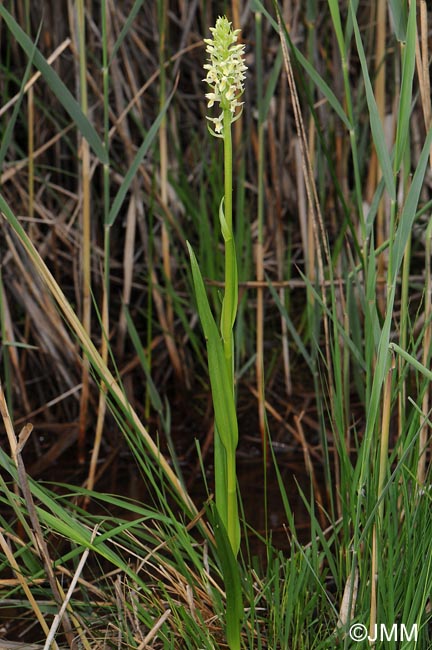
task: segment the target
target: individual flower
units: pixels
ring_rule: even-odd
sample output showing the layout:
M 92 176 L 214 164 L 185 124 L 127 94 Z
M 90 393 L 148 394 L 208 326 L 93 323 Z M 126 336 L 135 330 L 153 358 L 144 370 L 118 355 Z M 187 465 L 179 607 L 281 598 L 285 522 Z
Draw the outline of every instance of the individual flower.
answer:
M 209 108 L 213 107 L 217 101 L 223 112 L 217 117 L 207 117 L 208 120 L 214 124 L 215 135 L 223 135 L 223 120 L 225 111 L 230 111 L 233 122 L 236 110 L 243 105 L 239 100 L 244 91 L 245 72 L 247 68 L 244 62 L 244 45 L 236 42 L 240 30 L 233 30 L 230 21 L 225 17 L 218 17 L 215 27 L 210 28 L 213 38 L 203 40 L 206 44 L 206 51 L 209 56 L 208 61 L 204 66 L 207 74 L 204 80 L 212 90 L 206 94 Z

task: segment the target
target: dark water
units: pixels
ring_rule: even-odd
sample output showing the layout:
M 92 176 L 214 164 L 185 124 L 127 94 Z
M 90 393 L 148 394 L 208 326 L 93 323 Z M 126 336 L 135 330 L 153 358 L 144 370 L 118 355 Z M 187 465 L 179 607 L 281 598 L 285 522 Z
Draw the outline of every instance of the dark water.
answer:
M 237 472 L 245 520 L 247 524 L 249 548 L 253 554 L 262 555 L 266 547 L 258 538 L 271 536 L 272 543 L 277 549 L 286 550 L 290 548 L 292 534 L 272 458 L 264 472 L 260 439 L 242 437 L 237 454 Z M 36 480 L 67 483 L 77 485 L 83 484 L 88 474 L 88 462 L 83 466 L 77 463 L 76 439 L 75 432 L 65 431 L 63 435 L 52 436 L 46 433 L 39 440 L 41 456 L 37 458 L 38 454 L 28 445 L 23 456 L 26 466 Z M 299 450 L 274 443 L 275 457 L 294 520 L 296 535 L 300 542 L 308 542 L 310 538 L 309 514 L 299 492 L 300 487 L 309 503 L 310 497 L 310 481 L 305 470 L 303 455 Z M 101 452 L 99 468 L 112 455 L 112 461 L 108 463 L 95 487 L 96 491 L 112 493 L 131 498 L 142 504 L 151 504 L 152 500 L 131 453 L 123 440 L 119 440 L 118 453 L 113 453 L 112 442 Z M 201 509 L 208 496 L 197 460 L 195 445 L 186 445 L 178 437 L 176 441 L 180 449 L 179 460 L 186 484 L 190 487 L 189 492 L 197 507 Z M 210 445 L 205 460 L 206 480 L 210 493 L 214 490 L 213 481 L 212 450 Z M 66 451 L 62 449 L 57 457 L 53 458 L 53 447 L 64 436 L 71 445 Z M 127 512 L 119 512 L 115 514 L 120 517 L 127 516 Z

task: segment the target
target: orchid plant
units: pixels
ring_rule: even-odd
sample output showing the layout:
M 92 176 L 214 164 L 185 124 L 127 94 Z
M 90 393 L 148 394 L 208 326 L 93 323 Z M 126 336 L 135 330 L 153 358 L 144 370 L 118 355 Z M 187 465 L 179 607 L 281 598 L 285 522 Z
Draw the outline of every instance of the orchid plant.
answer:
M 205 39 L 208 61 L 203 67 L 208 72 L 204 81 L 212 88 L 206 95 L 209 109 L 218 103 L 222 112 L 216 117 L 206 117 L 215 128 L 209 127 L 210 133 L 224 140 L 224 191 L 219 210 L 220 226 L 225 245 L 225 286 L 219 331 L 212 315 L 198 263 L 190 246 L 189 247 L 194 285 L 199 314 L 207 344 L 209 371 L 215 416 L 215 435 L 214 439 L 216 508 L 221 521 L 225 528 L 234 556 L 238 553 L 240 542 L 240 529 L 238 513 L 235 453 L 238 440 L 238 428 L 235 404 L 233 351 L 234 347 L 233 328 L 237 312 L 238 292 L 237 264 L 232 221 L 232 149 L 231 126 L 241 113 L 242 104 L 239 100 L 243 93 L 246 67 L 243 60 L 245 46 L 236 42 L 240 30 L 233 30 L 226 17 L 219 17 L 214 28 L 210 28 L 212 39 Z

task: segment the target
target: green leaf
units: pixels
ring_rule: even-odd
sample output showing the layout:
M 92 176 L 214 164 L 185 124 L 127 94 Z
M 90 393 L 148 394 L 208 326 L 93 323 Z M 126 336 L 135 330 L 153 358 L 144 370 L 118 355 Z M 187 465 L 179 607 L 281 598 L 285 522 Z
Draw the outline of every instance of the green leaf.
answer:
M 197 305 L 201 323 L 206 340 L 208 356 L 208 362 L 210 379 L 216 423 L 221 440 L 228 454 L 234 454 L 238 440 L 238 430 L 234 399 L 229 380 L 221 337 L 211 312 L 201 273 L 194 253 L 189 243 L 187 242 L 190 258 Z
M 215 417 L 215 473 L 217 492 L 216 497 L 219 514 L 228 533 L 232 551 L 237 554 L 240 543 L 240 533 L 236 487 L 235 452 L 238 440 L 238 428 L 232 383 L 229 377 L 227 364 L 221 337 L 211 312 L 200 270 L 192 248 L 187 241 L 191 262 L 192 273 L 198 310 L 206 341 L 207 347 L 209 372 Z M 227 243 L 234 246 L 233 238 Z
M 21 106 L 24 95 L 24 90 L 30 74 L 36 49 L 36 44 L 39 38 L 41 27 L 40 27 L 35 42 L 33 45 L 31 54 L 28 58 L 28 62 L 22 79 L 18 98 L 14 106 L 11 118 L 8 121 L 2 140 L 0 148 L 0 170 L 3 166 L 3 163 L 9 146 L 13 131 Z
M 271 101 L 274 96 L 276 87 L 279 77 L 282 65 L 283 58 L 282 53 L 281 47 L 279 47 L 277 55 L 271 72 L 269 77 L 265 94 L 262 107 L 262 113 L 264 120 L 267 116 Z
M 225 242 L 232 238 L 232 233 L 227 224 L 223 208 L 224 201 L 224 197 L 222 197 L 219 208 L 219 217 L 221 230 L 223 238 Z
M 348 117 L 334 93 L 322 77 L 318 73 L 315 68 L 294 44 L 289 35 L 286 26 L 282 20 L 282 28 L 284 32 L 285 39 L 293 53 L 296 60 L 300 63 L 319 90 L 327 100 L 330 105 L 349 131 L 353 128 Z M 278 24 L 274 24 L 275 29 L 279 32 Z
M 295 327 L 285 307 L 282 303 L 277 292 L 273 286 L 269 277 L 266 274 L 266 280 L 268 284 L 268 287 L 277 306 L 298 349 L 308 366 L 313 375 L 315 372 L 314 363 Z
M 132 23 L 139 11 L 144 1 L 145 0 L 136 0 L 132 8 L 126 21 L 125 21 L 121 31 L 116 41 L 111 54 L 110 58 L 110 62 L 113 60 L 124 39 L 127 34 Z
M 333 25 L 338 43 L 338 45 L 341 55 L 345 57 L 346 51 L 345 40 L 341 20 L 339 4 L 338 0 L 329 0 L 328 3 L 331 15 Z M 351 7 L 351 1 L 350 4 Z
M 373 433 L 377 423 L 378 412 L 381 398 L 381 390 L 389 364 L 389 353 L 390 338 L 393 314 L 393 307 L 396 289 L 396 280 L 403 258 L 407 242 L 410 235 L 415 217 L 421 190 L 423 186 L 430 149 L 432 145 L 432 129 L 430 129 L 424 144 L 408 194 L 400 218 L 394 241 L 392 262 L 391 285 L 387 301 L 387 312 L 380 335 L 377 350 L 375 369 L 373 379 L 364 439 L 365 443 L 362 449 L 362 467 L 360 481 L 363 485 L 364 478 L 367 474 L 370 451 Z
M 108 155 L 100 138 L 88 119 L 82 111 L 78 103 L 53 69 L 47 62 L 41 53 L 34 45 L 28 35 L 24 32 L 4 6 L 0 4 L 0 15 L 4 20 L 15 38 L 26 54 L 28 58 L 33 58 L 34 64 L 39 70 L 58 100 L 75 123 L 82 134 L 86 139 L 96 155 L 103 164 L 109 164 Z
M 378 184 L 373 197 L 366 219 L 366 238 L 370 237 L 374 224 L 378 209 L 379 205 L 381 201 L 385 185 L 383 177 L 381 178 Z
M 234 239 L 232 237 L 224 243 L 226 250 L 231 249 L 228 256 L 226 254 L 226 258 L 230 259 L 232 264 L 230 281 L 232 289 L 233 290 L 229 308 L 231 313 L 229 315 L 229 326 L 230 332 L 232 332 L 237 314 L 238 304 L 238 274 L 236 252 Z M 225 287 L 225 292 L 222 304 L 221 317 L 221 327 L 223 332 L 222 324 L 225 322 L 225 312 L 227 308 L 227 299 L 226 301 L 227 291 Z
M 46 491 L 30 478 L 29 481 L 29 487 L 34 498 L 40 505 L 35 506 L 38 518 L 42 525 L 47 527 L 57 532 L 66 538 L 83 547 L 92 549 L 109 561 L 115 566 L 125 571 L 128 575 L 132 575 L 130 568 L 116 553 L 103 542 L 100 542 L 98 537 L 91 541 L 92 534 L 88 527 L 81 525 L 77 525 L 76 519 L 71 515 Z M 19 482 L 19 480 L 16 468 L 4 451 L 0 447 L 0 465 L 15 481 Z
M 227 533 L 219 515 L 217 508 L 213 507 L 211 510 L 211 517 L 217 546 L 218 556 L 221 566 L 223 576 L 226 595 L 226 639 L 230 650 L 240 650 L 240 641 L 241 623 L 244 616 L 242 597 L 242 592 L 239 566 L 234 555 Z
M 398 112 L 397 127 L 395 145 L 395 153 L 394 168 L 396 173 L 399 171 L 403 158 L 409 135 L 409 123 L 411 115 L 411 105 L 413 94 L 413 82 L 415 66 L 415 51 L 417 35 L 416 24 L 416 3 L 412 2 L 409 14 L 407 30 L 407 41 L 402 53 L 402 78 Z
M 427 368 L 414 357 L 408 353 L 398 345 L 395 343 L 391 343 L 389 347 L 390 350 L 398 354 L 413 367 L 426 377 L 430 381 L 432 382 L 432 371 Z
M 398 41 L 403 42 L 406 40 L 407 24 L 408 21 L 407 16 L 407 4 L 406 0 L 389 0 L 389 4 L 392 16 L 395 35 Z M 411 3 L 411 5 L 414 4 L 414 8 L 417 3 Z
M 137 331 L 129 310 L 125 304 L 123 308 L 125 314 L 128 330 L 130 336 L 135 349 L 142 367 L 145 374 L 148 385 L 150 400 L 153 407 L 159 414 L 162 414 L 163 410 L 162 400 L 152 379 L 148 361 L 146 356 Z
M 369 112 L 369 116 L 372 135 L 377 155 L 381 169 L 388 194 L 393 201 L 396 201 L 396 186 L 394 177 L 389 153 L 386 146 L 384 133 L 379 114 L 368 70 L 368 66 L 356 17 L 350 3 L 350 11 L 353 23 L 355 37 L 365 85 L 366 96 Z
M 214 446 L 214 471 L 215 499 L 217 508 L 220 516 L 226 527 L 228 526 L 228 507 L 227 472 L 226 451 L 218 431 L 217 423 L 215 421 L 213 442 Z
M 278 27 L 277 23 L 264 6 L 260 0 L 252 0 L 251 3 L 251 10 L 254 12 L 259 12 L 266 16 L 268 22 L 272 25 L 276 32 L 278 32 Z
M 313 65 L 309 62 L 299 50 L 293 45 L 296 57 L 301 65 L 302 65 L 312 80 L 316 85 L 318 89 L 324 96 L 326 98 L 330 105 L 349 131 L 353 128 L 346 114 L 336 96 L 328 85 L 317 72 Z
M 159 128 L 174 94 L 175 88 L 174 88 L 157 117 L 150 128 L 143 142 L 138 150 L 132 163 L 123 180 L 115 198 L 108 216 L 106 226 L 112 226 L 124 201 L 126 195 L 136 175 L 144 157 L 149 149 Z
M 408 239 L 411 233 L 413 224 L 416 217 L 416 212 L 421 191 L 424 184 L 424 179 L 428 162 L 430 150 L 432 143 L 432 127 L 428 133 L 419 159 L 416 168 L 399 221 L 399 225 L 395 235 L 394 247 L 393 254 L 392 281 L 394 284 L 401 264 Z
M 364 369 L 365 367 L 361 354 L 354 342 L 347 334 L 342 324 L 338 320 L 337 324 L 338 334 L 349 348 L 357 363 Z M 333 320 L 334 316 L 332 312 L 323 302 L 322 297 L 317 289 L 311 282 L 309 278 L 300 271 L 300 275 L 305 284 L 310 291 L 314 298 L 319 304 L 321 309 L 325 311 L 329 319 Z M 272 295 L 275 295 L 275 291 L 268 277 L 266 276 Z M 295 330 L 290 330 L 296 343 L 300 342 L 299 337 L 294 335 Z M 282 308 L 281 310 L 282 317 L 285 317 Z M 289 327 L 289 318 L 286 323 Z M 276 303 L 278 303 L 278 299 L 275 297 Z M 315 372 L 312 365 L 311 369 Z M 307 357 L 304 358 L 307 362 Z M 299 347 L 299 348 L 301 352 L 301 347 Z

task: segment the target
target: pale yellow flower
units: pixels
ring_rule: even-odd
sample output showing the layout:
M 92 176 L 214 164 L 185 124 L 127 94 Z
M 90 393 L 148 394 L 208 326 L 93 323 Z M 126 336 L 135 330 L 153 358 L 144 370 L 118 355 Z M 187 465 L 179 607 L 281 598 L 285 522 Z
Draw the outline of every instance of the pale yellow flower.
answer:
M 211 92 L 207 93 L 208 108 L 214 107 L 215 102 L 219 102 L 222 113 L 217 117 L 206 117 L 214 125 L 215 134 L 223 134 L 223 119 L 224 111 L 229 111 L 234 117 L 236 109 L 243 105 L 239 100 L 244 91 L 244 83 L 246 67 L 243 60 L 244 52 L 244 45 L 236 43 L 240 30 L 233 30 L 230 23 L 226 17 L 218 17 L 215 27 L 210 28 L 213 38 L 204 40 L 209 57 L 208 62 L 203 66 L 207 73 L 205 80 L 211 88 Z

